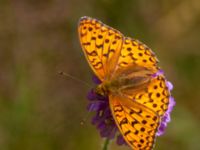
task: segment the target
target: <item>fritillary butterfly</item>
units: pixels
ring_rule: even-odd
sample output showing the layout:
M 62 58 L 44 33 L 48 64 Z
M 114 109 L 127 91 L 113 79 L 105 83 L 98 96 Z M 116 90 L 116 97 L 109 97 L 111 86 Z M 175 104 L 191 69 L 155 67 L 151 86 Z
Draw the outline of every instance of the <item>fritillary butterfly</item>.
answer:
M 82 48 L 89 64 L 96 76 L 103 82 L 95 88 L 96 92 L 102 95 L 108 94 L 109 99 L 109 103 L 112 115 L 119 130 L 130 147 L 135 150 L 149 150 L 153 148 L 156 135 L 162 117 L 168 108 L 170 94 L 165 77 L 162 73 L 158 73 L 160 69 L 157 65 L 158 61 L 154 53 L 146 45 L 139 41 L 125 36 L 117 30 L 104 24 L 99 20 L 88 17 L 81 17 L 78 28 L 79 35 Z

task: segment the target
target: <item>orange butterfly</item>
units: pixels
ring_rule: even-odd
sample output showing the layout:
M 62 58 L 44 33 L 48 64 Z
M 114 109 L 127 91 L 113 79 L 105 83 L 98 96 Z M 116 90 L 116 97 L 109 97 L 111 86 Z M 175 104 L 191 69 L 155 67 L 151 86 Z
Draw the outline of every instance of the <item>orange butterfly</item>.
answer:
M 80 42 L 83 50 L 89 64 L 95 74 L 102 82 L 94 89 L 96 94 L 108 96 L 110 109 L 115 122 L 124 139 L 131 148 L 135 150 L 151 150 L 153 147 L 156 135 L 159 127 L 165 114 L 169 107 L 170 98 L 172 99 L 170 95 L 170 83 L 167 81 L 157 65 L 158 61 L 152 50 L 139 41 L 125 36 L 117 30 L 110 27 L 95 19 L 88 17 L 81 17 L 78 28 Z

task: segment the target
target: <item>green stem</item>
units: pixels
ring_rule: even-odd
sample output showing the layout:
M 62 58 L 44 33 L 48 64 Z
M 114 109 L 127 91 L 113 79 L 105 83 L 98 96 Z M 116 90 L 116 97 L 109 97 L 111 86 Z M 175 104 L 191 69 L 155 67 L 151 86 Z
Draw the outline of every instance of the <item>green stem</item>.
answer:
M 103 148 L 102 150 L 108 150 L 108 147 L 110 140 L 107 138 L 104 143 Z

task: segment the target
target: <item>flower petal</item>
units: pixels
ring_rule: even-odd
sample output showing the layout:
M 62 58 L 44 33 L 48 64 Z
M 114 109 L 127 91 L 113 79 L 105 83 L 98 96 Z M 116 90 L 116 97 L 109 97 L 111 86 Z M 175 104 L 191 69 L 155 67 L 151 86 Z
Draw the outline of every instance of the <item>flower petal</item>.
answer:
M 161 123 L 156 134 L 158 136 L 160 136 L 164 134 L 167 124 L 165 122 L 161 122 Z
M 154 78 L 160 75 L 163 75 L 164 73 L 164 71 L 160 69 L 161 70 L 159 70 L 154 74 L 151 76 Z
M 87 99 L 91 101 L 94 101 L 96 99 L 96 95 L 97 95 L 94 91 L 93 89 L 89 91 L 87 95 Z
M 101 84 L 102 82 L 101 81 L 97 76 L 93 75 L 92 79 L 95 84 Z
M 166 83 L 169 90 L 171 91 L 173 88 L 173 86 L 171 82 L 169 81 L 166 82 Z
M 158 130 L 156 134 L 158 136 L 159 136 L 163 135 L 165 131 L 165 129 L 167 126 L 167 125 L 171 120 L 170 116 L 171 112 L 172 111 L 174 106 L 175 106 L 175 102 L 173 97 L 171 96 L 170 95 L 168 109 L 163 116 L 161 120 L 160 127 L 159 125 Z
M 126 142 L 123 137 L 122 135 L 118 135 L 117 140 L 118 141 L 116 141 L 118 145 L 122 145 L 126 144 Z

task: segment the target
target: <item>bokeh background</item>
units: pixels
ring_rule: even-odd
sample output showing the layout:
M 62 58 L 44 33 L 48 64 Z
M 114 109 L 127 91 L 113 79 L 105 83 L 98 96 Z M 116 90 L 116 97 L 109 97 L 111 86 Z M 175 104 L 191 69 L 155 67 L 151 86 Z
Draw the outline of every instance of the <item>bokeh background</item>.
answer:
M 160 65 L 165 71 L 168 78 L 174 85 L 173 95 L 177 103 L 172 115 L 172 121 L 168 126 L 166 134 L 164 136 L 157 138 L 155 150 L 191 150 L 200 150 L 200 144 L 200 40 L 200 0 L 169 0 L 165 1 L 155 0 L 129 0 L 125 1 L 119 0 L 46 0 L 0 0 L 0 114 L 0 150 L 59 150 L 101 150 L 103 139 L 101 139 L 95 127 L 90 124 L 90 119 L 93 114 L 89 114 L 87 121 L 82 127 L 80 124 L 81 120 L 87 115 L 86 107 L 87 103 L 86 95 L 89 88 L 84 84 L 67 77 L 60 76 L 58 72 L 63 71 L 87 83 L 92 84 L 91 78 L 92 73 L 85 59 L 79 43 L 77 31 L 77 24 L 80 17 L 87 15 L 101 20 L 105 23 L 119 30 L 126 35 L 139 39 L 153 49 L 160 61 Z M 113 141 L 109 148 L 114 150 L 130 149 L 126 146 L 118 147 Z

